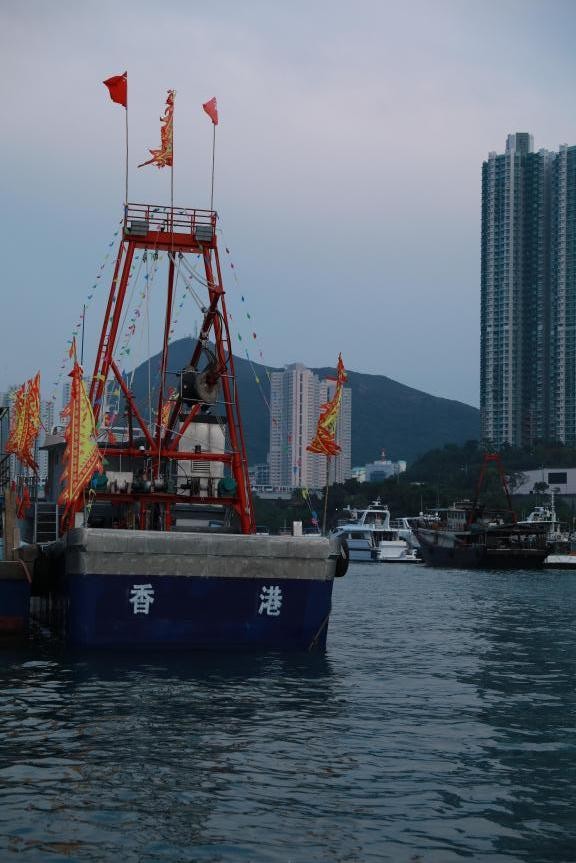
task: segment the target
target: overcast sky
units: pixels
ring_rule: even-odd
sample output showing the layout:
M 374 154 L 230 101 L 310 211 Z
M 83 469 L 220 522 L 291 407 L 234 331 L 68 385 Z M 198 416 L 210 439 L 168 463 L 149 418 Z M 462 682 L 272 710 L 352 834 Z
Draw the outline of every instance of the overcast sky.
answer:
M 174 200 L 183 206 L 209 206 L 211 125 L 200 104 L 215 95 L 221 112 L 217 135 L 215 204 L 238 279 L 225 267 L 225 285 L 242 351 L 253 329 L 259 335 L 252 356 L 276 367 L 298 360 L 310 366 L 334 365 L 340 350 L 348 369 L 385 375 L 429 393 L 479 404 L 480 166 L 490 150 L 502 151 L 509 131 L 531 131 L 537 149 L 576 143 L 576 112 L 574 108 L 576 3 L 559 0 L 458 0 L 251 2 L 59 0 L 0 0 L 0 93 L 4 121 L 0 138 L 2 291 L 0 390 L 42 370 L 44 395 L 50 396 L 71 333 L 120 220 L 123 197 L 124 111 L 109 100 L 102 79 L 129 70 L 130 199 L 138 202 L 169 203 L 169 171 L 136 167 L 159 142 L 159 121 L 168 88 L 176 88 Z M 106 295 L 101 284 L 87 312 L 87 362 L 89 371 Z M 195 313 L 183 307 L 175 338 L 194 331 Z M 130 354 L 131 363 L 144 360 L 144 340 Z

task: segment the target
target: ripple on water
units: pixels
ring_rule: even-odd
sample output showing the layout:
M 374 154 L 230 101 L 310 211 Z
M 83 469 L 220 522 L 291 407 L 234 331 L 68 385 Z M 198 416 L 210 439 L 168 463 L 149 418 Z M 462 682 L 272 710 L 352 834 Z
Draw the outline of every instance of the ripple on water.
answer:
M 573 799 L 576 782 L 576 580 L 548 573 L 479 573 L 378 565 L 352 568 L 347 578 L 337 581 L 326 656 L 74 656 L 52 647 L 29 647 L 0 653 L 0 859 L 19 853 L 28 861 L 276 861 L 384 861 L 446 863 L 467 859 L 540 863 L 575 860 L 576 832 Z

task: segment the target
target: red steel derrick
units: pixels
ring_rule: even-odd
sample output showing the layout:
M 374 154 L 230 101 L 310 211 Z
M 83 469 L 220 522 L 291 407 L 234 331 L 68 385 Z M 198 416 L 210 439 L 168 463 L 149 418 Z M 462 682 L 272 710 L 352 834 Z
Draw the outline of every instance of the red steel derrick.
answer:
M 220 504 L 230 507 L 237 513 L 242 533 L 254 533 L 255 527 L 246 454 L 236 387 L 234 365 L 216 236 L 217 215 L 214 211 L 130 204 L 126 206 L 123 233 L 113 275 L 90 388 L 90 400 L 98 424 L 108 380 L 115 379 L 124 396 L 128 418 L 128 446 L 106 445 L 106 455 L 141 459 L 143 464 L 152 465 L 152 480 L 169 474 L 173 462 L 220 462 L 227 466 L 235 482 L 227 484 L 226 495 L 203 496 L 175 491 L 157 490 L 153 481 L 149 490 L 115 493 L 97 491 L 97 499 L 139 504 L 139 527 L 145 527 L 147 510 L 152 506 L 160 506 L 163 511 L 163 528 L 169 531 L 172 523 L 171 506 L 176 503 Z M 163 339 L 159 378 L 157 420 L 152 426 L 146 422 L 114 358 L 132 264 L 136 250 L 167 253 L 169 257 Z M 175 262 L 184 255 L 200 255 L 203 264 L 207 296 L 202 311 L 204 316 L 199 335 L 188 365 L 181 376 L 181 386 L 172 399 L 168 418 L 164 424 L 161 419 L 168 393 L 166 382 L 169 342 L 175 286 Z M 206 394 L 221 394 L 227 431 L 226 452 L 184 451 L 178 447 L 185 431 L 211 400 Z M 139 427 L 141 434 L 138 446 L 134 445 L 133 423 Z M 186 391 L 186 381 L 192 384 L 192 395 Z

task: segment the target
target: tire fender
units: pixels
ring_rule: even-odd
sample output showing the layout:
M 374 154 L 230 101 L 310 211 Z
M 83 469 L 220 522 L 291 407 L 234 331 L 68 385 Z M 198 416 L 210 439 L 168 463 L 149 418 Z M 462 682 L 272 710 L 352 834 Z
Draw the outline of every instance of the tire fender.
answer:
M 349 548 L 346 539 L 342 538 L 339 543 L 339 549 L 336 561 L 335 577 L 342 577 L 346 575 L 348 569 L 350 556 L 349 553 Z

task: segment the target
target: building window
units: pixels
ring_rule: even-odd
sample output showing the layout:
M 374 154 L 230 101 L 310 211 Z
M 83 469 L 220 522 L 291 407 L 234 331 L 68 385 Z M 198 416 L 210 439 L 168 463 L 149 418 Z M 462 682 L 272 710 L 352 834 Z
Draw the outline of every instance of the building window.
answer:
M 548 485 L 567 484 L 567 472 L 548 472 Z

